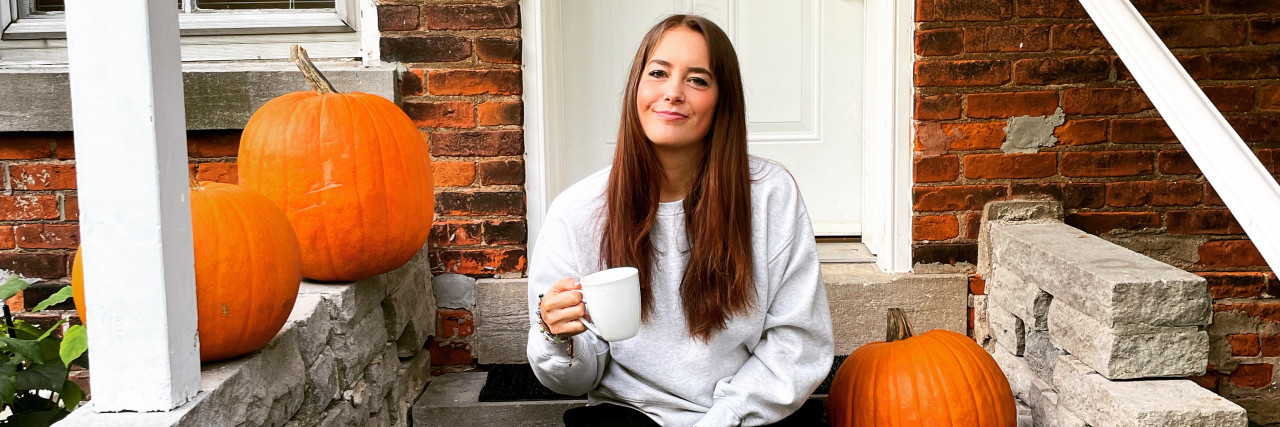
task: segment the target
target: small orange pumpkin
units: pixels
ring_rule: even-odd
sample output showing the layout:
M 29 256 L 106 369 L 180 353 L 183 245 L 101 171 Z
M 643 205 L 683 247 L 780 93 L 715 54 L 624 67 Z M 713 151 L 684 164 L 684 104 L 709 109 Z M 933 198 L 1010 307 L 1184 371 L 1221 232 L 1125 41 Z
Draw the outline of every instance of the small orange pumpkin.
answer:
M 239 184 L 259 192 L 282 208 L 294 227 L 302 248 L 302 270 L 304 277 L 321 281 L 357 281 L 399 268 L 422 249 L 433 225 L 434 199 L 431 164 L 425 139 L 411 119 L 395 104 L 379 96 L 362 93 L 337 93 L 295 44 L 294 59 L 315 91 L 292 92 L 273 99 L 254 112 L 243 131 L 238 154 Z
M 854 351 L 837 370 L 828 397 L 828 414 L 831 426 L 1016 426 L 1015 401 L 1007 379 L 993 358 L 970 338 L 948 330 L 932 330 L 915 337 L 903 310 L 894 308 L 889 310 L 889 324 L 886 342 L 869 343 Z
M 190 200 L 194 247 L 197 310 L 201 360 L 206 362 L 229 358 L 255 351 L 266 345 L 284 325 L 293 307 L 300 285 L 300 251 L 294 231 L 281 211 L 268 199 L 240 186 L 209 182 L 193 183 Z M 74 303 L 82 321 L 87 325 L 83 282 L 82 251 L 77 251 L 73 261 L 72 282 Z

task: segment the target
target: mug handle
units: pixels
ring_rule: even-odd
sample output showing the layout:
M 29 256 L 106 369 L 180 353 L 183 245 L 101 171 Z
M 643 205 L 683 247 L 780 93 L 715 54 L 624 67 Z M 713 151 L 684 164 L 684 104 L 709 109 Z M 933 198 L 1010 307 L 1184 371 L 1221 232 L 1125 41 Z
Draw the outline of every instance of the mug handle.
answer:
M 578 319 L 586 328 L 599 337 L 601 334 L 595 325 L 584 316 Z M 582 292 L 580 289 L 573 289 L 572 292 L 578 292 L 581 296 Z M 588 316 L 589 314 L 589 309 L 584 305 L 584 310 Z

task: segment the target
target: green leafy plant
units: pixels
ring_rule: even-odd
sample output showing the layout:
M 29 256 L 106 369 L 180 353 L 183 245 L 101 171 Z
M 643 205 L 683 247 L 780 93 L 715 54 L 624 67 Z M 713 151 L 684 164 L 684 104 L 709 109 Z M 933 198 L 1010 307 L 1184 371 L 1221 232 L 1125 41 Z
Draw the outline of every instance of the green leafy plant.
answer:
M 83 391 L 68 378 L 70 366 L 74 364 L 87 367 L 87 336 L 83 325 L 72 325 L 60 338 L 53 333 L 61 327 L 65 320 L 61 320 L 47 329 L 22 320 L 14 320 L 6 303 L 3 307 L 4 321 L 0 326 L 0 408 L 8 412 L 8 417 L 0 421 L 0 426 L 48 426 L 69 414 L 84 397 Z M 7 300 L 31 284 L 14 273 L 0 287 L 0 299 Z M 72 296 L 71 286 L 66 286 L 37 305 L 30 311 L 37 312 L 65 301 Z

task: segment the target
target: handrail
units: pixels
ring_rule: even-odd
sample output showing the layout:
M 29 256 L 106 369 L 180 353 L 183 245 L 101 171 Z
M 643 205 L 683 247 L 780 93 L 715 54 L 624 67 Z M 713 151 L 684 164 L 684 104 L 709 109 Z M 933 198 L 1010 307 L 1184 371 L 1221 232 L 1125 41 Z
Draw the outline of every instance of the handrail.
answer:
M 1280 271 L 1280 196 L 1280 186 L 1177 60 L 1134 6 L 1128 0 L 1080 0 L 1083 6 L 1190 155 L 1209 181 L 1272 269 Z

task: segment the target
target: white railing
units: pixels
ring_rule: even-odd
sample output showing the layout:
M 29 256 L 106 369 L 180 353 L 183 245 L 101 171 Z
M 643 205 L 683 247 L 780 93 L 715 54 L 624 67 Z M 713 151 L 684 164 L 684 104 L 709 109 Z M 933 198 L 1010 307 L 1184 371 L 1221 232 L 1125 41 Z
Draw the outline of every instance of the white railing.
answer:
M 1273 270 L 1280 270 L 1280 221 L 1277 216 L 1280 211 L 1280 186 L 1154 32 L 1145 19 L 1128 0 L 1079 0 L 1162 116 L 1261 253 Z

